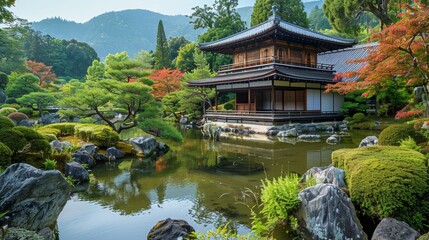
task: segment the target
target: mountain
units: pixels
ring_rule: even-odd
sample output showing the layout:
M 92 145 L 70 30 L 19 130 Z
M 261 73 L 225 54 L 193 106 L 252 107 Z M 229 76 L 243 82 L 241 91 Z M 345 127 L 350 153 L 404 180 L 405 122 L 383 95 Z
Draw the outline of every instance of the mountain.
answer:
M 110 12 L 97 16 L 84 23 L 78 23 L 58 18 L 52 18 L 43 20 L 39 22 L 35 22 L 31 25 L 33 29 L 56 38 L 69 40 L 74 39 L 87 43 L 97 51 L 99 57 L 103 60 L 110 53 L 116 53 L 126 51 L 132 57 L 138 52 L 142 50 L 154 50 L 156 46 L 156 38 L 158 22 L 162 20 L 167 38 L 182 36 L 191 41 L 196 41 L 198 36 L 205 31 L 201 29 L 195 30 L 188 17 L 181 15 L 171 16 L 161 14 L 146 10 L 123 10 L 125 11 Z M 243 7 L 236 9 L 249 28 L 253 7 Z M 304 2 L 305 9 L 308 14 L 315 5 L 322 6 L 323 0 Z

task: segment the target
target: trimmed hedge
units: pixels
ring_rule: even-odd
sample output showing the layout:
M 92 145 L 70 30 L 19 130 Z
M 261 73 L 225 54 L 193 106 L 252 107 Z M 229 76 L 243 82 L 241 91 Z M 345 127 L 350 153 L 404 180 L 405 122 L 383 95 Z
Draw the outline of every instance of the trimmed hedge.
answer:
M 59 130 L 59 135 L 55 134 L 58 136 L 67 136 L 74 135 L 75 131 L 75 126 L 80 124 L 78 123 L 53 123 L 55 124 L 50 124 L 43 127 L 38 130 L 40 134 L 41 133 L 45 133 L 47 132 L 42 130 L 47 128 L 50 129 L 55 129 Z M 53 133 L 52 130 L 48 130 L 49 133 Z M 40 130 L 42 131 L 39 131 Z
M 380 134 L 378 143 L 381 145 L 394 146 L 398 146 L 400 145 L 400 141 L 409 138 L 407 137 L 411 137 L 418 143 L 425 141 L 425 139 L 422 134 L 418 132 L 414 129 L 414 125 L 410 124 L 393 124 L 383 130 Z
M 7 116 L 12 113 L 17 112 L 17 109 L 12 107 L 2 107 L 0 110 L 0 115 L 3 116 Z
M 352 118 L 353 122 L 361 122 L 365 121 L 366 117 L 364 113 L 355 113 Z
M 18 126 L 11 129 L 14 130 L 21 132 L 24 136 L 27 141 L 31 141 L 37 139 L 44 139 L 44 137 L 39 133 L 33 129 L 28 127 L 20 126 Z
M 0 116 L 0 131 L 3 130 L 10 129 L 14 127 L 15 125 L 10 119 L 4 116 Z
M 34 111 L 30 108 L 25 107 L 23 108 L 18 109 L 18 112 L 22 113 L 28 116 L 32 116 L 33 112 Z
M 16 152 L 23 149 L 27 142 L 24 136 L 25 135 L 20 132 L 15 130 L 8 129 L 10 130 L 6 130 L 0 131 L 0 142 L 4 143 L 7 146 L 14 152 Z
M 51 142 L 55 140 L 57 140 L 57 138 L 55 134 L 43 134 L 44 139 L 45 139 L 49 142 Z
M 11 164 L 11 160 L 12 152 L 10 148 L 6 145 L 4 143 L 0 142 L 0 166 L 2 167 L 6 167 L 10 165 Z
M 33 152 L 42 152 L 44 157 L 49 157 L 52 151 L 51 147 L 48 141 L 44 139 L 35 139 L 30 142 L 30 151 Z
M 426 196 L 428 192 L 428 184 L 429 176 L 427 170 L 427 161 L 424 155 L 414 150 L 391 146 L 374 146 L 370 147 L 353 149 L 343 149 L 337 150 L 332 153 L 332 162 L 334 166 L 345 169 L 346 179 L 349 188 L 352 201 L 359 206 L 364 215 L 379 218 L 392 217 L 400 219 L 411 225 L 416 229 L 423 230 L 427 217 L 427 207 L 429 207 L 429 203 Z
M 12 120 L 16 122 L 17 123 L 18 123 L 23 120 L 28 119 L 29 119 L 27 115 L 23 113 L 18 112 L 14 112 L 10 114 L 7 117 Z

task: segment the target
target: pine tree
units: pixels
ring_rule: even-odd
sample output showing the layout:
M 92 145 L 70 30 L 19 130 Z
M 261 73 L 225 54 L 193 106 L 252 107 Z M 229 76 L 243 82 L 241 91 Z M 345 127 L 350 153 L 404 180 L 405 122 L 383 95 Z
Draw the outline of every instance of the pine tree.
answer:
M 154 68 L 157 70 L 170 67 L 171 60 L 170 59 L 170 51 L 168 47 L 168 43 L 166 37 L 163 25 L 162 20 L 160 20 L 158 26 L 157 38 L 157 42 L 155 56 L 155 64 Z
M 276 6 L 277 10 L 276 14 L 284 20 L 298 25 L 304 27 L 308 28 L 308 21 L 307 16 L 304 10 L 304 6 L 301 0 L 256 0 L 251 17 L 251 25 L 253 26 L 265 21 L 272 15 L 272 7 Z

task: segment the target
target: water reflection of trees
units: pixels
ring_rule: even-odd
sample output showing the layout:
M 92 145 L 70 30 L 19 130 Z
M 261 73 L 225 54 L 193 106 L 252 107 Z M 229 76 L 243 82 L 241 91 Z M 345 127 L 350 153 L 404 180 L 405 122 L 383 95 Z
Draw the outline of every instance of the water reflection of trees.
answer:
M 176 171 L 179 166 L 177 163 L 177 159 L 173 157 L 168 159 L 161 158 L 157 160 L 149 159 L 132 159 L 126 160 L 119 164 L 111 164 L 104 166 L 98 166 L 93 172 L 96 178 L 95 182 L 91 183 L 87 191 L 79 194 L 83 200 L 92 201 L 96 202 L 113 210 L 126 215 L 135 214 L 150 209 L 152 204 L 157 203 L 163 203 L 166 193 L 166 183 L 164 177 Z M 151 199 L 150 194 L 154 190 L 158 199 Z

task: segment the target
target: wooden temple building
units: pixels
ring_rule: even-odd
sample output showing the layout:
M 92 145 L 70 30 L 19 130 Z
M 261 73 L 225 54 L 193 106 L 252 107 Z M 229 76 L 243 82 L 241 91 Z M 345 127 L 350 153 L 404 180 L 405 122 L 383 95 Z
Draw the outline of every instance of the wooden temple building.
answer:
M 210 120 L 230 122 L 268 124 L 303 121 L 311 121 L 341 120 L 340 107 L 344 100 L 343 96 L 333 93 L 326 94 L 324 91 L 327 84 L 332 83 L 335 75 L 334 65 L 318 62 L 318 53 L 337 50 L 351 47 L 355 44 L 354 40 L 345 39 L 324 35 L 282 20 L 276 14 L 275 8 L 273 8 L 273 14 L 267 21 L 238 33 L 216 41 L 200 44 L 199 48 L 203 51 L 215 53 L 233 55 L 233 64 L 221 66 L 216 77 L 188 82 L 190 87 L 215 88 L 216 94 L 215 106 L 205 114 L 205 118 Z M 235 93 L 235 110 L 218 110 L 218 96 L 222 93 Z

